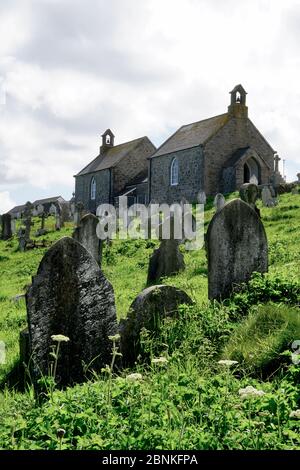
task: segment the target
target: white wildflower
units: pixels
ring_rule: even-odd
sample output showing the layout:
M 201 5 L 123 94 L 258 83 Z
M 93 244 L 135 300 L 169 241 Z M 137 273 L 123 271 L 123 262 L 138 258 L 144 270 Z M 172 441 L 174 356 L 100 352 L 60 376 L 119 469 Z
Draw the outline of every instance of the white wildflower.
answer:
M 142 374 L 138 373 L 133 373 L 126 376 L 126 378 L 127 380 L 132 382 L 142 380 L 143 377 Z
M 52 341 L 57 342 L 66 342 L 70 341 L 70 338 L 61 334 L 57 334 L 59 335 L 52 335 L 51 337 Z
M 296 409 L 298 410 L 292 411 L 290 412 L 289 417 L 291 418 L 300 419 L 300 409 Z
M 261 390 L 256 389 L 252 386 L 247 386 L 246 388 L 242 388 L 239 390 L 239 394 L 242 400 L 243 399 L 244 399 L 256 397 L 260 397 L 266 394 L 265 393 L 265 392 Z
M 238 361 L 230 360 L 222 360 L 218 361 L 219 366 L 220 365 L 223 365 L 227 367 L 230 367 L 234 365 L 238 364 Z
M 162 356 L 158 358 L 153 358 L 151 362 L 154 364 L 164 364 L 168 362 L 168 359 L 165 357 Z
M 120 339 L 120 334 L 115 334 L 117 335 L 108 336 L 109 340 L 114 342 L 118 342 Z

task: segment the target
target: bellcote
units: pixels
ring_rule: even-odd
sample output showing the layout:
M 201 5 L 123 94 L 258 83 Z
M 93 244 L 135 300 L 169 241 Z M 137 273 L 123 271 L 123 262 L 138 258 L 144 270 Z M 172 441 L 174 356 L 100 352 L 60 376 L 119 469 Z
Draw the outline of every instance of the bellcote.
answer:
M 114 145 L 114 135 L 110 129 L 107 129 L 102 135 L 102 144 L 100 148 L 100 154 L 104 153 L 107 149 L 113 147 Z
M 247 93 L 241 84 L 237 85 L 237 87 L 236 85 L 230 93 L 231 97 L 231 101 L 229 106 L 228 109 L 228 113 L 233 116 L 237 118 L 247 118 L 248 116 L 248 108 L 246 105 L 246 97 Z

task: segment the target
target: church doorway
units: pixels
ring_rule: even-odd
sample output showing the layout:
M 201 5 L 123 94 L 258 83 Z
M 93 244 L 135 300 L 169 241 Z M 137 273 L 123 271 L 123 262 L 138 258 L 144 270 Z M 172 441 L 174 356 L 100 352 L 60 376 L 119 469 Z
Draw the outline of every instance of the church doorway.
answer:
M 244 165 L 244 183 L 249 183 L 260 184 L 260 168 L 257 162 L 254 158 L 251 158 L 247 160 L 247 161 Z

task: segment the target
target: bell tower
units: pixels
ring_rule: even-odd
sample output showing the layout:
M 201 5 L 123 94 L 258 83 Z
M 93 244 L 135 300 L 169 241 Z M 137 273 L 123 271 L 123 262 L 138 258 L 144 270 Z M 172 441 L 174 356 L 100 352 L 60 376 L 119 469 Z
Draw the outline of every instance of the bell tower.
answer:
M 247 93 L 241 84 L 238 84 L 240 85 L 235 86 L 233 90 L 230 93 L 231 97 L 231 101 L 229 106 L 228 109 L 228 114 L 232 115 L 233 117 L 240 118 L 247 118 L 248 116 L 248 108 L 246 105 L 246 97 Z
M 102 135 L 102 144 L 100 148 L 100 154 L 102 154 L 108 149 L 114 146 L 114 135 L 110 129 L 107 129 Z

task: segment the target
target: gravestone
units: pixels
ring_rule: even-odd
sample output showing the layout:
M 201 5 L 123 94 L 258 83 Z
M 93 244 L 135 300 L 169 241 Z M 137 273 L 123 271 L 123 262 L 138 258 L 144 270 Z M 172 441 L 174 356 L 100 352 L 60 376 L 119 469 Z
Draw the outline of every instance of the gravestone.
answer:
M 57 211 L 56 206 L 53 204 L 52 203 L 49 209 L 49 214 L 53 216 L 55 216 Z
M 70 219 L 70 210 L 69 203 L 67 202 L 63 202 L 65 203 L 60 204 L 61 211 L 60 209 L 61 216 L 61 220 L 62 226 L 63 227 L 66 221 L 67 223 Z
M 11 221 L 11 229 L 12 235 L 16 234 L 16 220 L 12 218 Z
M 2 227 L 2 233 L 1 237 L 3 240 L 7 240 L 11 238 L 12 236 L 11 217 L 12 216 L 8 213 L 2 215 L 2 223 L 1 221 Z
M 256 203 L 257 200 L 259 195 L 259 190 L 257 185 L 253 183 L 244 183 L 240 188 L 239 193 L 242 200 L 252 207 L 252 208 L 257 214 L 260 218 L 260 210 L 257 208 Z
M 94 214 L 86 214 L 81 220 L 79 225 L 75 229 L 73 234 L 73 238 L 78 242 L 82 244 L 90 253 L 95 259 L 100 266 L 101 262 L 101 255 L 103 243 L 97 236 L 96 230 L 99 220 Z
M 185 269 L 184 257 L 179 248 L 182 241 L 182 232 L 181 234 L 181 238 L 177 239 L 175 238 L 176 234 L 174 228 L 174 217 L 170 217 L 157 227 L 157 233 L 161 241 L 159 248 L 155 249 L 149 260 L 147 283 L 148 284 L 159 281 L 162 277 L 174 275 Z M 161 238 L 167 234 L 164 234 L 164 225 L 170 224 L 170 239 L 163 239 Z
M 126 319 L 121 320 L 119 330 L 121 337 L 121 343 L 122 361 L 125 366 L 133 365 L 140 353 L 140 331 L 145 328 L 152 333 L 159 331 L 162 319 L 166 317 L 176 317 L 178 314 L 178 306 L 182 304 L 191 305 L 192 301 L 188 295 L 183 291 L 173 286 L 161 285 L 156 285 L 143 290 L 136 298 L 131 305 Z
M 221 210 L 224 207 L 225 203 L 226 202 L 224 197 L 223 194 L 219 193 L 215 195 L 214 202 L 214 206 L 216 210 L 217 211 Z
M 29 242 L 30 240 L 30 235 L 32 223 L 32 213 L 33 205 L 29 202 L 27 202 L 25 206 L 23 218 L 23 222 L 25 226 L 25 236 L 26 242 Z
M 198 193 L 197 199 L 199 204 L 204 204 L 205 206 L 206 202 L 206 193 L 203 191 L 202 191 Z
M 227 204 L 218 212 L 214 216 L 209 225 L 206 238 L 206 245 L 208 261 L 208 291 L 210 299 L 220 299 L 225 298 L 230 295 L 231 291 L 242 283 L 248 281 L 254 271 L 262 273 L 268 271 L 268 247 L 266 235 L 264 227 L 260 219 L 253 209 L 246 203 L 239 199 L 235 199 Z
M 264 206 L 267 207 L 273 207 L 275 204 L 274 199 L 270 190 L 269 187 L 265 186 L 262 189 L 261 194 L 261 198 Z
M 42 375 L 47 375 L 48 371 L 51 345 L 55 344 L 50 336 L 60 334 L 68 337 L 71 341 L 62 343 L 57 368 L 57 381 L 61 386 L 84 381 L 86 377 L 85 366 L 91 364 L 91 368 L 99 372 L 104 366 L 111 363 L 111 350 L 112 344 L 108 337 L 117 333 L 118 329 L 113 288 L 104 275 L 90 253 L 80 244 L 71 238 L 65 237 L 54 244 L 44 256 L 38 268 L 37 275 L 33 277 L 32 284 L 26 294 L 26 301 L 30 343 L 30 348 L 32 352 L 33 374 L 35 381 Z
M 26 246 L 28 241 L 26 238 L 26 229 L 23 227 L 21 227 L 18 231 L 17 235 L 19 244 L 19 251 L 23 252 L 26 250 Z
M 79 225 L 80 221 L 83 216 L 84 212 L 84 205 L 80 200 L 79 202 L 75 204 L 75 209 L 74 220 L 75 226 Z

